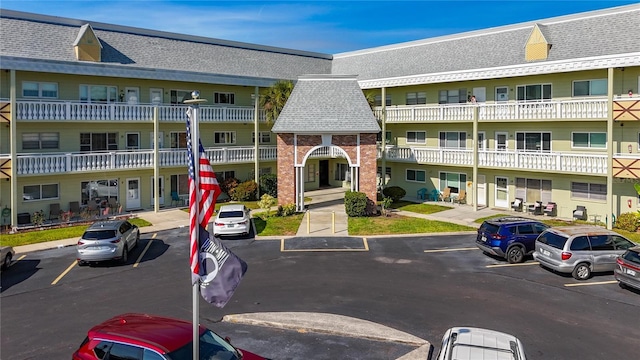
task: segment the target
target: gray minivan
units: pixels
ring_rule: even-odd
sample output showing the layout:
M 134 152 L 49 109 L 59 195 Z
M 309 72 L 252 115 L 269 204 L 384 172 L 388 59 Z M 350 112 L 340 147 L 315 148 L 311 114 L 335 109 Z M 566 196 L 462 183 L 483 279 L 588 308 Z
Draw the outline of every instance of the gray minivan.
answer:
M 571 273 L 576 280 L 585 280 L 590 278 L 592 272 L 614 271 L 616 264 L 616 258 L 630 248 L 636 245 L 617 233 L 598 226 L 567 226 L 549 228 L 539 235 L 535 243 L 534 259 L 539 262 L 541 266 L 563 273 Z

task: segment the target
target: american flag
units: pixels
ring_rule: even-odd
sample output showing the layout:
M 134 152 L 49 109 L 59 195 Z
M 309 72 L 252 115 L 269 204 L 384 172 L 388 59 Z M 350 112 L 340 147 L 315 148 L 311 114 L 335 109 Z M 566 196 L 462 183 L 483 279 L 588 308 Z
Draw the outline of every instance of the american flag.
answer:
M 198 241 L 199 226 L 206 230 L 209 221 L 214 212 L 216 199 L 220 195 L 221 190 L 209 161 L 199 138 L 198 141 L 198 147 L 199 151 L 198 160 L 198 185 L 200 194 L 199 201 L 197 202 L 195 176 L 195 158 L 191 138 L 191 107 L 187 111 L 187 119 L 186 126 L 188 155 L 190 220 L 190 266 L 192 273 L 193 284 L 195 284 L 199 277 L 200 273 L 200 267 Z

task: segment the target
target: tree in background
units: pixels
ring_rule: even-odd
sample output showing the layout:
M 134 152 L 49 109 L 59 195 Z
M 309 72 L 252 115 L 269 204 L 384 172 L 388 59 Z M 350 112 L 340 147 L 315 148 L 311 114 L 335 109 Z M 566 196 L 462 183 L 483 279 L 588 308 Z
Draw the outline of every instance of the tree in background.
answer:
M 294 87 L 294 83 L 289 80 L 279 80 L 270 87 L 269 86 L 260 98 L 260 105 L 265 111 L 267 123 L 273 124 L 283 109 Z

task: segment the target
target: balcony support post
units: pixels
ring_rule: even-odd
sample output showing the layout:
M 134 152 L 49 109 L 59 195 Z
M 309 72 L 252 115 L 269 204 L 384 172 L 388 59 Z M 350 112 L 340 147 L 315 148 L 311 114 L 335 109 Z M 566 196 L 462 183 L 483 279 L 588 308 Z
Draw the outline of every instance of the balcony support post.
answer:
M 607 101 L 607 198 L 607 208 L 609 213 L 613 214 L 614 207 L 613 190 L 613 149 L 614 145 L 613 136 L 613 85 L 614 68 L 608 68 L 607 87 L 608 98 Z M 612 229 L 612 221 L 606 221 L 607 229 Z
M 478 150 L 479 146 L 478 141 L 478 130 L 479 108 L 478 106 L 474 106 L 473 119 L 473 138 L 472 145 L 473 149 L 472 162 L 473 166 L 472 171 L 472 196 L 473 210 L 474 212 L 478 211 Z
M 258 115 L 259 103 L 259 90 L 258 86 L 255 86 L 254 91 L 254 117 L 253 115 L 254 125 L 254 181 L 258 184 L 257 189 L 257 199 L 260 199 L 259 173 L 259 167 L 260 155 L 259 151 L 260 149 L 259 142 L 260 144 L 259 127 Z
M 386 87 L 381 88 L 382 103 L 381 130 L 382 130 L 381 153 L 381 170 L 380 175 L 381 187 L 381 191 L 385 188 L 386 184 L 386 131 L 387 112 L 386 109 Z
M 157 105 L 153 107 L 154 136 L 153 145 L 153 170 L 154 174 L 153 181 L 154 182 L 153 189 L 154 194 L 153 197 L 154 203 L 153 205 L 155 213 L 158 213 L 160 208 L 159 200 L 160 196 L 159 196 L 164 189 L 160 188 L 159 173 L 159 141 L 158 137 L 159 131 L 159 109 Z

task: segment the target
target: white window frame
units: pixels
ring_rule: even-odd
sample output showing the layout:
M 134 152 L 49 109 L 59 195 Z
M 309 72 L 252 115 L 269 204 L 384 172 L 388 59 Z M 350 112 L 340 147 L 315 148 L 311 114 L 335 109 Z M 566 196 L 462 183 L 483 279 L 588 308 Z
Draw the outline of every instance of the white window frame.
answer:
M 266 175 L 266 174 L 270 174 L 272 173 L 272 169 L 271 167 L 268 167 L 264 168 L 260 168 L 259 171 L 259 176 Z
M 236 142 L 236 131 L 215 131 L 213 135 L 214 143 L 215 144 L 235 144 Z
M 405 169 L 405 180 L 406 182 L 419 183 L 425 183 L 427 179 L 425 170 L 408 168 L 410 169 Z M 409 173 L 413 171 L 413 175 L 414 179 L 413 180 L 409 178 Z M 421 173 L 424 178 L 424 180 L 418 180 L 419 176 L 417 175 Z
M 79 98 L 81 102 L 96 103 L 114 103 L 118 101 L 118 92 L 116 86 L 105 85 L 83 84 L 79 84 Z M 96 100 L 91 97 L 92 92 L 92 88 L 102 88 L 106 91 L 107 99 L 103 100 L 104 99 Z M 86 98 L 82 97 L 83 92 L 83 88 L 85 88 Z M 124 92 L 122 95 L 124 96 Z
M 540 201 L 546 204 L 552 200 L 552 180 L 548 179 L 537 179 L 531 178 L 515 177 L 515 188 L 516 192 L 515 197 L 522 198 L 524 202 L 528 202 L 532 203 L 535 201 Z M 536 182 L 540 182 L 538 188 L 531 185 Z
M 578 97 L 603 96 L 607 96 L 607 79 L 605 78 L 601 78 L 599 79 L 595 79 L 573 80 L 572 83 L 572 97 Z M 584 95 L 576 95 L 575 92 L 575 84 L 578 82 L 588 82 L 589 84 L 589 93 Z M 604 82 L 605 88 L 604 86 L 605 92 L 602 94 L 594 94 L 592 93 L 593 83 L 594 81 L 603 82 Z
M 438 143 L 440 149 L 466 149 L 466 143 L 467 137 L 465 131 L 440 131 L 438 137 Z M 453 134 L 457 135 L 457 146 L 451 147 L 446 146 L 447 138 L 448 134 Z M 464 142 L 461 138 L 464 133 Z M 444 139 L 442 138 L 444 134 Z
M 235 105 L 235 93 L 231 92 L 214 92 L 213 95 L 213 99 L 214 99 L 213 103 L 217 105 Z
M 478 131 L 478 142 L 477 147 L 479 151 L 486 151 L 487 149 L 487 141 L 486 132 L 484 131 Z
M 426 131 L 414 130 L 410 131 L 406 131 L 406 143 L 409 144 L 426 144 Z M 419 140 L 418 142 L 418 133 L 423 133 L 424 135 L 424 141 L 420 142 Z M 414 134 L 413 139 L 415 140 L 411 141 L 410 140 L 409 134 L 412 133 Z
M 27 98 L 40 98 L 53 99 L 57 99 L 59 94 L 58 83 L 52 82 L 46 82 L 26 81 L 22 81 L 22 97 Z M 25 95 L 25 84 L 36 85 L 38 94 L 36 95 Z M 42 89 L 47 85 L 53 85 L 55 88 L 55 95 L 51 96 L 44 95 L 51 90 Z
M 55 132 L 31 132 L 27 133 L 22 133 L 22 150 L 36 150 L 55 149 L 59 149 L 60 137 L 59 133 Z M 25 143 L 34 143 L 36 142 L 38 143 L 37 147 L 25 147 Z M 48 143 L 55 143 L 55 146 L 42 146 Z M 24 139 L 28 137 L 33 137 L 33 140 Z M 48 136 L 52 139 L 47 139 Z M 35 139 L 37 136 L 37 140 Z
M 316 171 L 316 169 L 315 164 L 308 164 L 306 165 L 305 178 L 305 182 L 308 183 L 312 183 L 316 181 L 316 175 L 315 177 Z
M 572 132 L 571 135 L 571 148 L 574 149 L 589 149 L 606 150 L 607 148 L 606 132 Z M 602 147 L 596 147 L 592 146 L 591 135 L 595 135 L 593 134 L 604 135 L 604 146 Z M 588 142 L 587 146 L 576 146 L 574 136 L 577 134 L 586 134 L 588 137 Z
M 508 86 L 497 86 L 499 87 L 495 87 L 495 102 L 508 102 L 509 100 L 509 90 Z M 500 90 L 504 90 L 505 97 L 501 97 L 499 91 Z
M 449 172 L 445 171 L 440 171 L 438 175 L 439 186 L 439 190 L 442 191 L 447 187 L 451 188 L 451 193 L 459 193 L 460 190 L 466 190 L 466 183 L 468 177 L 466 173 Z M 448 175 L 453 175 L 457 176 L 457 184 L 458 182 L 457 192 L 455 187 L 449 186 L 448 181 Z M 443 183 L 443 175 L 445 175 L 444 178 L 445 178 Z
M 570 195 L 572 199 L 590 200 L 601 201 L 606 201 L 607 197 L 607 193 L 606 184 L 589 183 L 583 182 L 578 182 L 572 181 L 570 185 L 571 190 Z M 578 185 L 586 185 L 586 189 L 582 192 L 577 191 L 573 188 Z M 596 187 L 602 191 L 597 191 Z M 584 194 L 584 197 L 579 195 Z
M 170 133 L 170 148 L 173 149 L 186 149 L 187 147 L 187 142 L 188 140 L 186 131 L 173 131 L 171 132 Z
M 439 90 L 438 101 L 439 104 L 456 104 L 467 103 L 468 98 L 467 89 L 465 88 L 459 88 L 461 89 L 443 90 Z M 456 97 L 459 100 L 455 101 Z
M 343 181 L 350 182 L 351 180 L 351 170 L 349 166 L 349 164 L 343 163 L 336 163 L 336 170 L 334 176 L 334 180 L 339 181 Z
M 188 100 L 191 99 L 191 94 L 194 90 L 173 89 L 171 89 L 170 92 L 170 103 L 173 104 L 183 105 L 184 104 L 184 100 Z M 180 98 L 182 101 L 177 100 Z
M 552 131 L 519 131 L 515 133 L 515 145 L 516 151 L 521 151 L 536 152 L 547 153 L 552 152 Z M 527 134 L 540 134 L 540 148 L 535 150 L 527 149 Z M 524 148 L 519 148 L 518 138 L 520 134 L 523 134 L 524 140 L 523 138 Z M 548 142 L 549 148 L 547 149 L 544 148 L 545 140 L 544 142 L 544 137 L 545 133 L 549 135 L 549 140 Z
M 150 104 L 159 105 L 163 103 L 163 89 L 161 88 L 150 88 L 149 93 Z
M 410 92 L 406 93 L 406 105 L 417 105 L 426 104 L 426 92 Z
M 386 139 L 385 144 L 390 144 L 392 140 L 392 132 L 390 131 L 386 131 Z M 376 142 L 378 143 L 382 143 L 382 132 L 378 132 L 376 136 Z
M 118 132 L 80 132 L 80 152 L 105 151 L 113 151 L 118 150 Z M 96 149 L 96 145 L 94 143 L 94 135 L 105 135 L 106 143 L 106 149 Z M 84 143 L 83 137 L 88 136 L 89 143 Z
M 516 101 L 521 102 L 547 102 L 553 100 L 553 87 L 551 83 L 541 83 L 537 84 L 532 84 L 516 85 L 516 93 L 515 97 Z M 541 99 L 535 99 L 527 100 L 527 88 L 533 86 L 540 86 L 541 95 Z M 544 97 L 545 87 L 549 86 L 549 97 L 547 98 Z M 519 89 L 523 89 L 524 93 L 523 94 L 524 99 L 519 99 Z
M 140 132 L 126 132 L 125 135 L 125 148 L 128 150 L 136 150 L 140 149 L 141 136 Z M 131 135 L 137 138 L 137 145 L 133 145 L 133 146 L 129 143 L 129 139 Z
M 378 107 L 382 106 L 382 95 L 375 95 L 374 98 L 374 106 L 378 106 Z M 386 94 L 386 106 L 391 106 L 392 104 L 392 98 L 390 94 Z
M 260 139 L 259 140 L 260 142 L 258 143 L 263 144 L 267 144 L 271 143 L 271 132 L 269 131 L 260 131 L 259 134 Z M 252 143 L 256 144 L 255 143 L 255 132 L 252 132 Z
M 47 183 L 43 184 L 39 184 L 23 185 L 23 201 L 28 202 L 42 200 L 59 199 L 60 193 L 60 188 L 59 183 Z M 55 187 L 54 193 L 55 192 L 54 196 L 47 197 L 43 197 L 43 187 Z M 37 189 L 32 189 L 37 191 L 37 195 L 29 199 L 25 199 L 25 195 L 30 193 L 25 191 L 27 187 L 33 188 L 37 187 Z M 34 192 L 29 194 L 35 194 Z
M 497 131 L 496 133 L 495 131 L 495 150 L 498 151 L 507 151 L 509 148 L 509 136 L 508 132 L 501 131 Z M 504 149 L 500 148 L 500 144 L 498 141 L 499 135 L 504 135 L 505 141 L 504 145 Z

